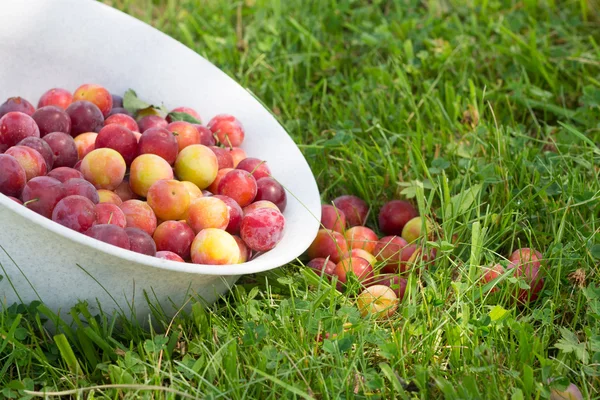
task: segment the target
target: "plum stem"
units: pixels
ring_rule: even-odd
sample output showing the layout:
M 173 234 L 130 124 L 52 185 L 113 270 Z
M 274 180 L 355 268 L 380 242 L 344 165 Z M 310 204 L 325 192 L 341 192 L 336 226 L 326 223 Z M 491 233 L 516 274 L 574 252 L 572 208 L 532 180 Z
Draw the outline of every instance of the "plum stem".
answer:
M 31 203 L 39 201 L 39 198 L 36 198 L 32 199 L 28 201 L 27 201 L 22 205 L 25 206 L 26 206 Z

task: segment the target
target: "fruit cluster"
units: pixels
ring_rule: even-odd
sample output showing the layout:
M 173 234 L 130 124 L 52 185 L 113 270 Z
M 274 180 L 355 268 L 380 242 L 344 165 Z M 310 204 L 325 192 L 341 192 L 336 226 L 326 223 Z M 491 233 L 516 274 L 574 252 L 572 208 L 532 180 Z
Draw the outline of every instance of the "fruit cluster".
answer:
M 337 288 L 343 290 L 352 274 L 365 289 L 358 297 L 358 305 L 362 315 L 373 314 L 377 316 L 393 315 L 403 297 L 406 289 L 407 281 L 402 275 L 417 264 L 434 261 L 436 254 L 435 249 L 425 251 L 423 239 L 431 239 L 434 231 L 432 222 L 419 216 L 417 209 L 409 202 L 401 200 L 393 200 L 385 204 L 381 209 L 378 216 L 379 229 L 385 236 L 379 237 L 376 232 L 365 225 L 369 211 L 367 203 L 356 196 L 344 195 L 333 200 L 332 205 L 322 205 L 321 228 L 307 252 L 310 259 L 308 265 L 319 274 L 330 278 L 337 277 Z
M 73 93 L 61 88 L 50 89 L 41 96 L 37 108 L 21 97 L 11 97 L 0 106 L 0 192 L 33 211 L 75 231 L 127 250 L 176 261 L 216 265 L 244 263 L 257 253 L 272 250 L 283 237 L 285 224 L 286 192 L 273 177 L 265 161 L 247 156 L 240 147 L 245 137 L 244 127 L 233 115 L 219 114 L 203 126 L 195 109 L 179 107 L 167 113 L 156 107 L 134 108 L 126 103 L 141 103 L 132 90 L 122 96 L 113 95 L 101 85 L 83 84 Z
M 353 195 L 344 195 L 333 200 L 332 204 L 322 205 L 321 228 L 307 252 L 310 261 L 306 264 L 318 274 L 331 280 L 336 277 L 338 290 L 345 290 L 351 275 L 360 285 L 361 291 L 357 298 L 357 305 L 363 316 L 371 314 L 377 317 L 391 316 L 397 309 L 404 296 L 407 284 L 406 274 L 423 266 L 429 266 L 436 259 L 436 249 L 427 247 L 427 242 L 435 239 L 435 225 L 431 220 L 419 216 L 418 210 L 408 201 L 392 200 L 383 205 L 378 214 L 378 224 L 382 237 L 365 225 L 370 208 L 365 201 Z M 483 285 L 488 285 L 492 293 L 507 282 L 499 279 L 507 270 L 514 269 L 514 276 L 526 285 L 516 285 L 510 295 L 519 302 L 525 303 L 536 300 L 544 284 L 541 252 L 528 248 L 521 248 L 511 253 L 506 270 L 500 263 L 490 267 L 482 267 L 478 281 Z
M 508 259 L 509 263 L 505 269 L 499 262 L 491 267 L 482 267 L 480 283 L 491 286 L 490 291 L 492 293 L 499 291 L 499 288 L 507 282 L 500 279 L 508 270 L 514 270 L 513 276 L 524 281 L 526 285 L 523 287 L 517 285 L 511 294 L 518 302 L 523 303 L 532 302 L 536 300 L 544 285 L 543 268 L 543 256 L 539 251 L 529 248 L 519 248 L 512 253 Z

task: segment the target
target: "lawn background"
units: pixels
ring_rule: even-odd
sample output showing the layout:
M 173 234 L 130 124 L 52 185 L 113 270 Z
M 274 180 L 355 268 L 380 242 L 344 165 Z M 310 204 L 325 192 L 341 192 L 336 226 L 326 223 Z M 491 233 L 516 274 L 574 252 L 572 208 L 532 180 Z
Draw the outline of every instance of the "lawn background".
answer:
M 411 1 L 293 0 L 199 1 L 114 0 L 105 2 L 155 26 L 206 57 L 261 99 L 286 128 L 310 163 L 326 203 L 341 194 L 356 194 L 373 206 L 368 223 L 375 228 L 378 208 L 389 198 L 409 198 L 440 224 L 438 259 L 410 276 L 408 292 L 396 317 L 380 323 L 361 318 L 353 304 L 354 288 L 342 295 L 301 266 L 301 261 L 271 272 L 243 278 L 232 293 L 205 311 L 197 304 L 189 315 L 160 320 L 162 332 L 151 332 L 130 324 L 115 324 L 105 317 L 91 318 L 82 304 L 71 311 L 86 329 L 70 330 L 54 337 L 40 327 L 50 313 L 36 305 L 14 305 L 0 314 L 0 397 L 20 397 L 32 390 L 62 392 L 85 387 L 84 398 L 270 398 L 464 398 L 549 398 L 548 379 L 575 383 L 588 398 L 600 398 L 600 289 L 598 279 L 600 252 L 600 148 L 600 22 L 597 4 L 591 1 Z M 489 297 L 476 282 L 478 267 L 502 261 L 520 245 L 542 249 L 547 259 L 546 283 L 540 299 L 527 307 L 515 307 L 507 289 Z M 314 339 L 323 329 L 340 335 L 320 343 Z

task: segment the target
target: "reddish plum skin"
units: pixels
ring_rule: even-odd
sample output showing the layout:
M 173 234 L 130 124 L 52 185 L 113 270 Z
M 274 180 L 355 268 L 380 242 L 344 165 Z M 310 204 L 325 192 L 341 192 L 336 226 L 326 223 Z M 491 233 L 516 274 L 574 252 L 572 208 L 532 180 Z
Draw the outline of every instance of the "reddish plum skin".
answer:
M 232 235 L 223 230 L 214 228 L 207 228 L 198 233 L 192 243 L 191 250 L 191 256 L 192 262 L 196 264 L 217 265 L 237 264 L 240 259 L 240 248 Z
M 541 263 L 543 256 L 539 251 L 528 248 L 522 248 L 514 251 L 509 257 L 509 261 L 516 264 L 523 264 L 528 267 L 539 268 L 541 267 Z
M 162 220 L 173 220 L 180 219 L 182 215 L 186 212 L 190 204 L 190 196 L 188 191 L 184 184 L 176 180 L 159 180 L 152 185 L 148 190 L 147 199 L 148 204 L 152 209 L 158 218 Z
M 35 150 L 41 154 L 45 161 L 47 171 L 51 170 L 54 164 L 54 155 L 51 148 L 46 141 L 40 138 L 34 137 L 27 137 L 18 143 L 17 146 L 25 146 Z
M 127 227 L 135 227 L 141 229 L 152 236 L 157 226 L 157 219 L 151 207 L 146 202 L 138 200 L 129 200 L 121 204 L 120 207 L 126 217 L 127 223 Z
M 95 148 L 110 148 L 116 150 L 123 157 L 128 167 L 138 154 L 138 142 L 132 131 L 123 126 L 115 124 L 110 124 L 101 129 L 95 141 Z
M 126 114 L 117 113 L 111 115 L 104 120 L 104 127 L 111 124 L 115 124 L 120 125 L 132 131 L 138 131 L 139 133 L 139 128 L 137 122 L 130 116 Z
M 55 106 L 45 106 L 35 111 L 31 116 L 38 126 L 40 132 L 40 136 L 43 137 L 52 132 L 62 132 L 68 134 L 71 130 L 71 120 L 66 111 L 59 107 Z
M 184 113 L 189 115 L 198 120 L 201 120 L 201 118 L 198 112 L 197 113 L 194 109 L 187 107 L 178 107 L 171 110 L 171 113 Z M 174 122 L 168 114 L 166 119 L 168 123 Z
M 59 107 L 64 110 L 71 104 L 73 100 L 73 96 L 70 91 L 60 88 L 54 88 L 45 92 L 40 98 L 38 102 L 38 109 L 47 106 L 55 106 Z
M 130 250 L 130 244 L 129 237 L 125 231 L 125 229 L 115 225 L 109 224 L 101 224 L 99 225 L 95 225 L 93 226 L 85 232 L 85 235 L 101 241 L 121 248 L 126 250 Z
M 362 258 L 368 261 L 371 265 L 375 266 L 377 264 L 377 260 L 375 256 L 365 250 L 356 248 L 354 249 L 349 249 L 349 251 L 342 256 L 342 259 L 350 257 L 357 257 Z
M 120 107 L 113 107 L 107 117 L 107 118 L 113 115 L 117 114 L 121 114 L 126 115 L 133 118 L 134 116 L 134 115 L 124 108 Z
M 407 279 L 401 277 L 396 274 L 381 274 L 364 283 L 368 287 L 374 285 L 384 285 L 390 287 L 395 293 L 399 301 L 403 300 L 406 291 L 407 283 Z
M 242 160 L 243 160 L 248 157 L 247 156 L 244 150 L 239 147 L 235 147 L 231 148 L 227 148 L 233 160 L 233 167 L 236 168 Z
M 323 228 L 333 230 L 341 233 L 345 233 L 346 222 L 346 218 L 344 214 L 341 210 L 335 208 L 334 206 L 325 204 L 326 205 L 322 205 L 321 224 Z
M 119 197 L 122 201 L 125 201 L 135 199 L 139 199 L 139 196 L 137 195 L 132 191 L 130 186 L 128 177 L 126 177 L 123 181 L 114 191 Z
M 522 304 L 533 303 L 538 299 L 539 295 L 542 290 L 544 286 L 544 278 L 539 278 L 530 285 L 532 287 L 529 289 L 519 289 L 517 296 L 517 301 Z
M 257 184 L 257 192 L 254 201 L 266 200 L 270 201 L 276 205 L 282 213 L 285 209 L 287 204 L 287 196 L 285 190 L 282 185 L 273 178 L 269 177 L 259 178 L 256 184 Z
M 112 224 L 120 227 L 125 228 L 127 223 L 125 215 L 119 207 L 119 206 L 112 203 L 100 203 L 95 205 L 95 209 L 97 217 L 96 220 L 96 224 Z
M 155 257 L 161 259 L 162 259 L 179 262 L 186 262 L 180 256 L 172 252 L 168 251 L 158 251 Z
M 130 250 L 142 254 L 152 256 L 156 256 L 156 245 L 153 239 L 150 235 L 144 231 L 137 228 L 129 227 L 124 229 L 129 238 L 130 244 Z
M 126 170 L 126 164 L 124 159 L 116 150 L 108 148 L 100 148 L 92 151 L 83 158 L 80 169 L 83 174 L 85 179 L 92 183 L 98 189 L 114 190 L 121 184 L 124 178 Z
M 12 156 L 4 154 L 0 154 L 0 193 L 1 193 L 7 196 L 20 197 L 23 190 L 26 184 L 26 172 L 18 161 Z
M 417 209 L 409 202 L 401 200 L 393 200 L 386 203 L 381 209 L 378 217 L 378 221 L 380 229 L 384 234 L 389 236 L 394 235 L 401 235 L 403 229 L 407 222 L 419 215 Z
M 187 122 L 183 121 L 176 121 L 168 124 L 165 128 L 175 136 L 178 143 L 179 151 L 191 145 L 200 144 L 200 135 L 197 129 L 191 124 Z
M 95 205 L 88 198 L 77 195 L 71 195 L 65 197 L 58 202 L 54 208 L 52 214 L 52 220 L 68 228 L 80 233 L 83 233 L 93 226 L 96 220 Z
M 171 180 L 174 176 L 172 167 L 166 160 L 159 156 L 154 154 L 142 154 L 135 158 L 131 165 L 129 172 L 129 181 L 132 191 L 139 196 L 146 197 L 151 186 L 156 182 L 163 179 Z
M 112 95 L 102 86 L 95 84 L 85 84 L 77 88 L 73 94 L 73 101 L 88 101 L 96 105 L 102 113 L 104 117 L 108 116 L 113 106 L 113 102 Z
M 382 272 L 393 273 L 404 272 L 407 267 L 406 263 L 414 251 L 410 249 L 408 243 L 402 238 L 398 236 L 387 236 L 381 238 L 376 244 L 373 253 L 379 262 L 385 263 L 385 265 L 382 269 Z
M 226 114 L 221 114 L 212 118 L 206 126 L 217 136 L 218 142 L 227 147 L 239 147 L 243 142 L 245 135 L 244 129 L 241 123 L 234 116 Z
M 407 222 L 402 231 L 402 237 L 410 243 L 416 243 L 419 239 L 427 237 L 429 240 L 433 240 L 434 234 L 434 226 L 432 222 L 429 218 L 423 218 L 419 216 L 414 218 L 413 218 Z M 425 223 L 425 230 L 423 233 L 423 223 Z
M 181 182 L 186 188 L 190 196 L 190 202 L 198 198 L 203 197 L 203 193 L 202 192 L 194 183 L 187 181 L 181 181 Z
M 226 231 L 233 235 L 239 234 L 242 218 L 244 214 L 242 209 L 238 203 L 230 197 L 222 195 L 216 195 L 212 197 L 222 200 L 227 206 L 229 211 L 229 223 L 227 226 Z
M 220 147 L 214 146 L 209 147 L 213 152 L 217 158 L 218 166 L 219 170 L 229 168 L 233 168 L 233 160 L 230 154 L 226 149 Z
M 310 259 L 319 258 L 325 258 L 329 257 L 331 261 L 337 264 L 340 260 L 341 256 L 347 252 L 348 250 L 347 242 L 342 234 L 338 232 L 325 229 L 320 229 L 312 244 L 308 248 L 307 252 Z
M 314 258 L 307 263 L 307 266 L 313 270 L 317 275 L 321 276 L 326 275 L 324 276 L 330 277 L 334 275 L 336 267 L 336 264 L 330 260 L 326 260 L 325 258 Z
M 99 132 L 102 128 L 104 124 L 104 118 L 100 109 L 94 104 L 88 101 L 74 101 L 66 110 L 71 120 L 71 136 L 75 137 L 82 133 L 89 132 Z
M 51 219 L 54 208 L 59 201 L 66 196 L 62 182 L 47 176 L 42 176 L 31 179 L 24 187 L 21 197 L 26 207 L 39 214 L 49 219 Z
M 206 127 L 202 125 L 197 124 L 193 124 L 193 125 L 197 130 L 199 132 L 200 140 L 200 144 L 202 144 L 206 146 L 214 146 L 216 145 L 216 141 L 211 131 Z
M 221 180 L 227 173 L 233 170 L 233 168 L 225 168 L 223 169 L 219 169 L 216 176 L 214 180 L 207 189 L 208 190 L 212 193 L 218 193 L 218 187 Z
M 195 237 L 194 231 L 190 228 L 188 224 L 182 221 L 165 221 L 158 226 L 155 231 L 153 237 L 158 251 L 168 251 L 176 254 L 184 260 L 190 260 L 190 251 L 191 245 Z
M 99 199 L 99 204 L 106 203 L 110 203 L 119 206 L 123 203 L 123 200 L 114 192 L 109 190 L 103 189 L 99 189 L 101 190 L 98 190 Z
M 8 198 L 21 205 L 23 205 L 23 202 L 17 198 L 11 196 L 7 196 Z
M 193 182 L 200 190 L 205 189 L 211 185 L 217 176 L 219 170 L 219 166 L 217 160 L 217 156 L 207 147 L 200 144 L 196 144 L 187 147 L 179 152 L 175 161 L 175 172 L 179 180 Z
M 112 107 L 113 109 L 118 108 L 122 108 L 123 106 L 123 97 L 119 95 L 117 95 L 113 93 L 112 95 L 111 93 L 112 101 Z
M 366 260 L 362 258 L 356 257 L 351 257 L 340 261 L 336 265 L 336 269 L 335 267 L 334 273 L 338 278 L 341 283 L 346 283 L 348 279 L 348 272 L 353 272 L 357 279 L 361 282 L 371 279 L 373 276 L 373 268 L 370 263 Z
M 240 257 L 238 263 L 244 263 L 250 259 L 252 254 L 252 253 L 251 249 L 249 249 L 240 237 L 236 235 L 233 235 L 233 237 L 237 243 L 239 248 L 240 253 Z
M 79 160 L 84 160 L 85 156 L 95 149 L 95 145 L 98 134 L 94 132 L 87 132 L 80 134 L 74 138 L 74 142 L 76 146 Z
M 9 148 L 15 145 L 27 137 L 40 137 L 40 132 L 38 127 L 34 120 L 29 115 L 19 112 L 9 112 L 0 118 L 0 153 L 4 153 Z
M 257 181 L 262 178 L 266 178 L 271 176 L 271 173 L 270 169 L 265 161 L 255 158 L 249 157 L 240 161 L 236 168 L 237 169 L 241 169 L 250 172 L 254 176 Z
M 147 130 L 151 128 L 165 128 L 168 126 L 168 122 L 163 118 L 159 116 L 155 115 L 147 115 L 138 120 L 137 123 L 139 128 L 139 132 L 143 133 Z
M 6 114 L 10 112 L 21 112 L 30 116 L 36 111 L 32 104 L 25 99 L 20 97 L 12 97 L 7 99 L 4 103 L 0 105 L 0 118 Z
M 278 211 L 281 211 L 275 204 L 269 201 L 265 200 L 260 200 L 254 202 L 247 206 L 242 209 L 244 215 L 254 210 L 261 208 L 269 208 L 274 209 Z
M 356 196 L 350 195 L 344 195 L 333 200 L 333 205 L 344 212 L 349 227 L 364 225 L 368 214 L 369 208 L 366 202 Z
M 377 235 L 374 231 L 369 228 L 362 226 L 355 226 L 345 231 L 344 235 L 346 238 L 350 249 L 361 249 L 365 250 L 370 253 L 374 252 L 378 239 Z
M 5 152 L 5 154 L 12 156 L 19 162 L 25 171 L 27 181 L 38 176 L 44 176 L 47 172 L 47 168 L 45 160 L 39 152 L 29 147 L 16 145 L 10 148 Z
M 84 178 L 82 173 L 74 168 L 63 167 L 59 167 L 50 171 L 47 175 L 48 176 L 56 179 L 63 183 L 71 179 L 79 178 L 82 179 Z
M 99 204 L 99 196 L 97 191 L 95 187 L 89 182 L 84 179 L 78 178 L 73 178 L 64 182 L 63 187 L 64 187 L 66 196 L 79 195 L 87 198 L 95 204 Z
M 224 230 L 228 227 L 229 221 L 229 209 L 226 203 L 223 200 L 213 197 L 202 197 L 195 200 L 190 206 L 186 214 L 186 222 L 194 231 L 197 234 L 204 229 L 211 228 L 215 228 Z
M 501 264 L 496 264 L 492 267 L 482 267 L 481 285 L 485 285 L 491 282 L 501 276 L 505 271 Z M 497 285 L 491 288 L 490 293 L 498 292 L 498 287 Z
M 228 196 L 237 202 L 240 207 L 245 207 L 254 201 L 257 196 L 257 182 L 251 174 L 242 170 L 233 170 L 224 175 L 219 183 L 218 190 L 218 194 Z
M 79 161 L 79 156 L 76 144 L 74 140 L 71 136 L 61 132 L 54 132 L 46 135 L 43 139 L 50 147 L 54 156 L 54 161 L 53 168 L 66 167 L 72 168 Z
M 281 212 L 271 209 L 263 208 L 252 211 L 243 217 L 240 229 L 240 235 L 245 244 L 251 249 L 255 251 L 267 251 L 273 249 L 282 238 L 284 233 L 285 225 L 285 219 Z
M 139 154 L 154 154 L 159 156 L 166 160 L 171 166 L 175 163 L 179 150 L 177 139 L 171 132 L 164 128 L 150 128 L 145 130 L 139 141 Z

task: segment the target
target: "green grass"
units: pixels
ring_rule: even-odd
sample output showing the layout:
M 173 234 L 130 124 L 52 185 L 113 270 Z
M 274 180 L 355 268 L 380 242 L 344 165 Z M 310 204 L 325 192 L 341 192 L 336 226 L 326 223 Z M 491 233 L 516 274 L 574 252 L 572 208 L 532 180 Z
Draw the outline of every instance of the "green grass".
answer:
M 391 320 L 377 321 L 361 318 L 354 303 L 355 288 L 342 295 L 301 266 L 304 259 L 275 271 L 242 278 L 231 293 L 206 310 L 195 302 L 192 312 L 171 320 L 158 318 L 159 331 L 88 315 L 84 304 L 71 310 L 82 329 L 63 328 L 61 336 L 53 336 L 41 327 L 50 312 L 37 304 L 12 306 L 0 314 L 0 397 L 26 397 L 26 390 L 78 393 L 81 398 L 201 398 L 205 399 L 354 398 L 549 399 L 548 378 L 575 383 L 587 398 L 600 398 L 600 126 L 600 11 L 595 1 L 538 1 L 250 0 L 233 2 L 212 0 L 113 0 L 110 4 L 148 22 L 200 53 L 258 96 L 288 130 L 308 160 L 318 181 L 324 203 L 347 192 L 363 197 L 373 206 L 368 225 L 376 227 L 377 210 L 389 198 L 409 198 L 440 225 L 439 256 L 431 266 L 417 268 L 409 278 L 409 289 L 399 312 Z M 476 282 L 478 266 L 503 261 L 519 245 L 541 249 L 549 260 L 544 290 L 537 302 L 521 307 L 514 306 L 507 289 L 488 296 Z M 319 344 L 314 337 L 323 330 L 340 334 Z M 507 275 L 505 284 L 517 285 L 514 278 Z

